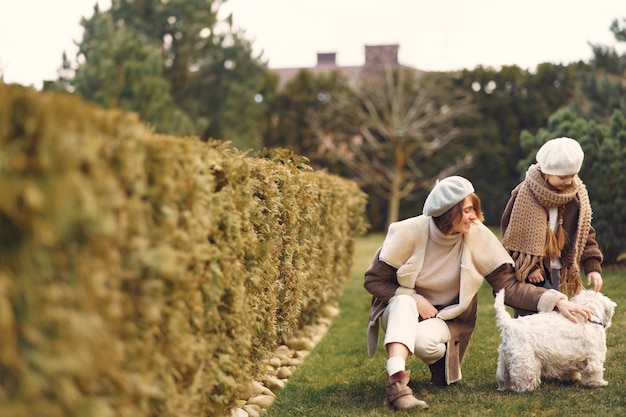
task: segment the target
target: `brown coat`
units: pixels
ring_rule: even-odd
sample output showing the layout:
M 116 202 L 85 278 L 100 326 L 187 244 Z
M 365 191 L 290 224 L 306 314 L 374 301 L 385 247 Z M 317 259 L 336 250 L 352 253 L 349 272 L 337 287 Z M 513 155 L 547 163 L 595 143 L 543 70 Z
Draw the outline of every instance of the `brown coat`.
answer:
M 516 279 L 512 264 L 504 263 L 483 277 L 496 292 L 505 288 L 506 303 L 514 307 L 538 311 L 545 311 L 552 310 L 558 300 L 566 297 L 561 294 L 528 284 L 521 283 Z M 381 252 L 379 248 L 370 266 L 365 273 L 364 287 L 373 297 L 370 312 L 368 331 L 368 349 L 370 356 L 375 352 L 378 339 L 379 320 L 386 307 L 388 302 L 396 293 L 401 286 L 398 282 L 397 273 L 398 269 L 381 260 L 379 256 Z M 465 294 L 470 300 L 464 311 L 446 320 L 451 335 L 451 339 L 447 347 L 446 358 L 445 377 L 448 384 L 461 379 L 461 365 L 474 329 L 477 315 L 477 286 L 472 294 Z M 414 227 L 420 227 L 419 222 L 409 221 L 404 221 L 403 226 L 396 229 L 408 231 L 407 236 L 412 236 L 421 234 L 412 232 Z M 474 227 L 484 235 L 485 231 L 483 225 L 478 225 Z M 482 255 L 475 255 L 484 257 L 484 248 L 478 248 L 483 250 Z M 451 306 L 439 306 L 443 309 Z M 492 236 L 498 244 L 497 238 Z M 504 250 L 500 245 L 499 249 Z

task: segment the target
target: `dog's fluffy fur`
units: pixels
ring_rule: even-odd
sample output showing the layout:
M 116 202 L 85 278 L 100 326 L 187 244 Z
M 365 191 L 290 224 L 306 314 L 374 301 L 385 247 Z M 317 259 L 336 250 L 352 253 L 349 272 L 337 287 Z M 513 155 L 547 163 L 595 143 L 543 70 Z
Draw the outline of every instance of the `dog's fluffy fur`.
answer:
M 608 382 L 604 380 L 603 375 L 606 352 L 606 329 L 610 327 L 616 304 L 604 295 L 586 289 L 569 301 L 586 306 L 595 314 L 588 322 L 575 324 L 557 312 L 544 312 L 513 319 L 504 307 L 504 290 L 500 290 L 496 296 L 494 307 L 496 311 L 496 322 L 501 331 L 497 372 L 498 390 L 520 392 L 532 391 L 540 385 L 541 378 L 564 381 L 582 381 L 583 386 L 590 387 L 606 386 Z

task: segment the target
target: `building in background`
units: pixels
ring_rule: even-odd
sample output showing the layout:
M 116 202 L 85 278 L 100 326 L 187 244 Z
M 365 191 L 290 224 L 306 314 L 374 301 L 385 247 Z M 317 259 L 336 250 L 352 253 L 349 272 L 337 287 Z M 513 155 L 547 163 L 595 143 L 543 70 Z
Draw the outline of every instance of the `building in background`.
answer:
M 391 44 L 387 45 L 366 45 L 364 65 L 360 66 L 338 66 L 336 60 L 336 52 L 317 53 L 317 65 L 313 67 L 297 68 L 275 68 L 270 70 L 277 74 L 280 80 L 279 87 L 281 87 L 292 78 L 301 70 L 307 70 L 317 75 L 318 74 L 335 70 L 340 70 L 350 77 L 351 79 L 356 80 L 365 75 L 373 74 L 378 72 L 383 68 L 385 64 L 395 65 L 399 65 L 398 56 L 399 44 Z

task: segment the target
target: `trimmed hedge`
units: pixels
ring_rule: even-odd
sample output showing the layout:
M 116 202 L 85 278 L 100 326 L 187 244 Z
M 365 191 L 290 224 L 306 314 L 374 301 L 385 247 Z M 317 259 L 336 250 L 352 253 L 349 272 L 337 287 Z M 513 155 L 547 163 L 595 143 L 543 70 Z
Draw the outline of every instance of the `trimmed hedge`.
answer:
M 282 341 L 313 320 L 320 306 L 338 299 L 352 263 L 353 237 L 365 233 L 365 196 L 355 183 L 323 172 L 313 172 L 301 157 L 280 150 L 253 157 L 218 142 L 204 143 L 194 138 L 158 136 L 131 115 L 92 106 L 74 96 L 45 93 L 0 82 L 0 416 L 225 416 L 258 372 L 262 360 Z

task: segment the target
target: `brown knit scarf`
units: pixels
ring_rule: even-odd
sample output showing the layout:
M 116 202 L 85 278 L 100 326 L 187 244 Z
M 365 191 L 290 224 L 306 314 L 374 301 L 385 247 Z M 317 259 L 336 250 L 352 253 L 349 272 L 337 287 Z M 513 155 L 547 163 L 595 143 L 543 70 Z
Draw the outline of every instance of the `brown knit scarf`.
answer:
M 569 296 L 579 293 L 582 288 L 579 265 L 587 241 L 591 223 L 592 212 L 586 187 L 577 176 L 571 186 L 563 191 L 556 191 L 552 189 L 542 175 L 539 166 L 535 164 L 530 166 L 514 203 L 509 224 L 503 238 L 503 244 L 510 253 L 515 262 L 517 278 L 521 281 L 525 281 L 529 274 L 537 264 L 541 264 L 545 255 L 547 234 L 552 233 L 548 216 L 548 209 L 552 207 L 560 207 L 577 197 L 580 202 L 580 208 L 577 228 L 573 243 L 573 251 L 561 259 L 562 263 L 560 291 Z

